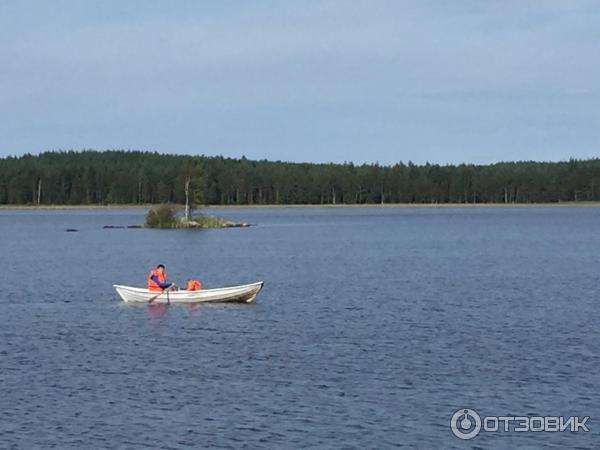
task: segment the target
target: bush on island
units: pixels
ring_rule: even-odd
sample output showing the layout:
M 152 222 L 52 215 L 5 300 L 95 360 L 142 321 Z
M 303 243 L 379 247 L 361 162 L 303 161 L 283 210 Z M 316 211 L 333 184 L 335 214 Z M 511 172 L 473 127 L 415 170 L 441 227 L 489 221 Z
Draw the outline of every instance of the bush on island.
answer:
M 152 228 L 173 228 L 179 208 L 172 204 L 161 204 L 151 207 L 146 216 L 145 221 L 145 226 Z

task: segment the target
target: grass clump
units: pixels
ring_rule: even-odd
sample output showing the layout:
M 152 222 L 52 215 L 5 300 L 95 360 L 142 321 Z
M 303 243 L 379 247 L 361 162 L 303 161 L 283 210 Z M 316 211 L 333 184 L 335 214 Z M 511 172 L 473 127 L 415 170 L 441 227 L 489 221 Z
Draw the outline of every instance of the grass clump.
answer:
M 199 215 L 201 216 L 193 217 L 193 221 L 197 223 L 204 228 L 216 228 L 223 227 L 227 225 L 227 221 L 222 218 L 216 216 L 206 215 Z
M 219 217 L 206 215 L 201 215 L 193 217 L 190 221 L 183 217 L 179 218 L 175 221 L 174 228 L 222 228 L 227 226 L 228 222 L 223 219 Z

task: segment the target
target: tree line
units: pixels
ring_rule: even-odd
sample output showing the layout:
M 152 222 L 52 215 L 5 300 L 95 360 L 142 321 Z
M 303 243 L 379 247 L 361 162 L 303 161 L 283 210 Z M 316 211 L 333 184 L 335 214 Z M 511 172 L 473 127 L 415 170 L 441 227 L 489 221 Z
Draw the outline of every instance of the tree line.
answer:
M 376 164 L 321 164 L 227 158 L 220 156 L 165 155 L 154 152 L 85 150 L 81 151 L 58 151 L 0 159 L 0 205 L 65 205 L 186 203 L 186 193 L 196 204 L 219 205 L 316 204 L 455 203 L 532 203 L 600 200 L 600 159 L 572 160 L 561 162 L 510 162 L 485 165 L 464 164 L 454 165 L 399 163 L 387 166 Z

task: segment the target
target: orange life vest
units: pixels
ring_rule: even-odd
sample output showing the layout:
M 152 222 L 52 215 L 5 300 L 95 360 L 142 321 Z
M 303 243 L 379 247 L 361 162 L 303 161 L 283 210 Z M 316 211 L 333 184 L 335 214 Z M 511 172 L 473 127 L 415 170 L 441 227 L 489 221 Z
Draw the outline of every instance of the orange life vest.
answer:
M 159 284 L 156 283 L 152 278 L 153 276 L 157 276 L 157 277 L 160 282 L 161 283 L 165 283 L 167 277 L 165 272 L 163 271 L 162 275 L 157 269 L 153 269 L 150 273 L 148 277 L 148 289 L 154 291 L 161 291 L 162 289 Z
M 201 290 L 201 282 L 198 280 L 188 280 L 187 286 L 187 290 L 192 291 L 196 291 Z

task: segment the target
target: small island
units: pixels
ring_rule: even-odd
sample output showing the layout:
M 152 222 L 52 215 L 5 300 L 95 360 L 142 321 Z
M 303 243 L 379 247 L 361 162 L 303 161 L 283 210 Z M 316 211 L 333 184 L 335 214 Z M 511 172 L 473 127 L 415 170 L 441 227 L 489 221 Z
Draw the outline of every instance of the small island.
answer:
M 180 214 L 181 208 L 172 204 L 162 204 L 151 207 L 146 216 L 145 220 L 144 227 L 149 228 L 172 229 L 207 228 L 223 228 L 246 227 L 250 226 L 250 223 L 228 221 L 220 217 L 202 214 L 194 215 L 191 208 L 186 205 L 184 214 Z

